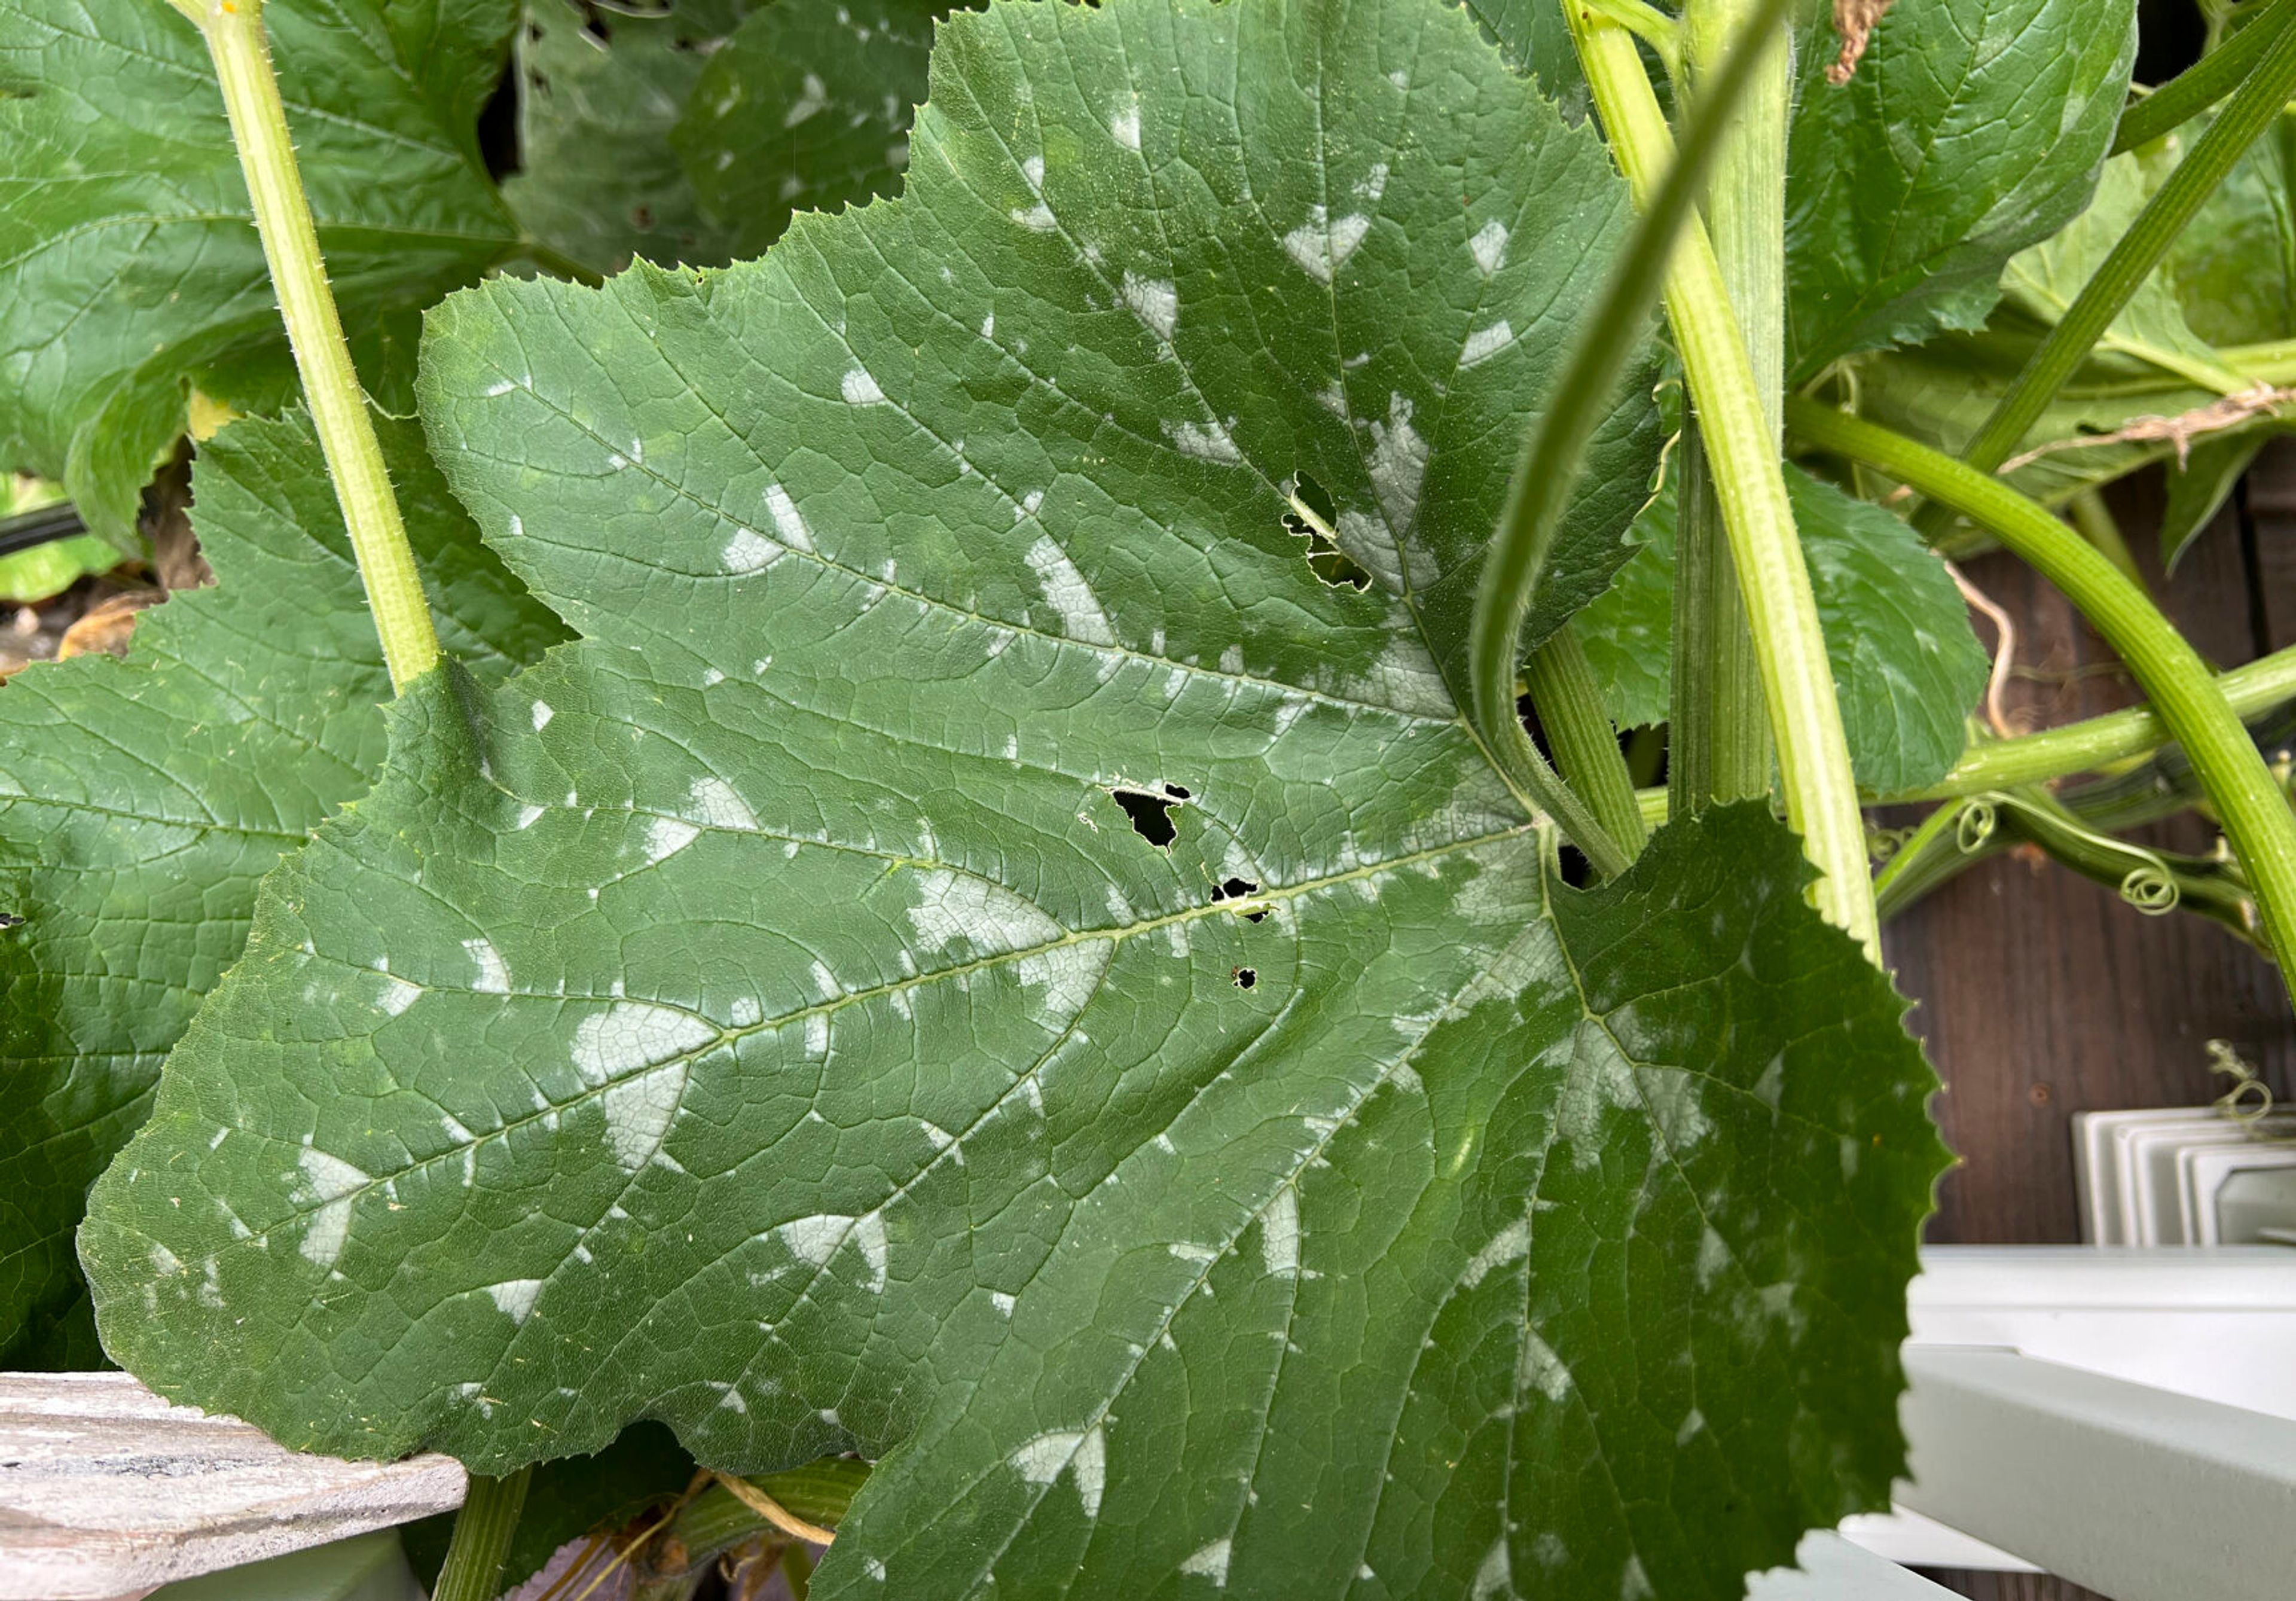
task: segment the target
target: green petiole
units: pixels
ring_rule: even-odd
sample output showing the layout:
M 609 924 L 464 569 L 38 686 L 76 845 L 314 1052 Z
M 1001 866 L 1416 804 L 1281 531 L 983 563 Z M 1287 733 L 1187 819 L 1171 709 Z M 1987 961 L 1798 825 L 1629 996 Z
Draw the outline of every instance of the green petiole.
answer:
M 1693 219 L 1667 270 L 1665 301 L 1702 432 L 1761 669 L 1787 814 L 1822 876 L 1813 890 L 1820 912 L 1856 938 L 1878 965 L 1880 948 L 1863 825 L 1824 642 L 1785 489 L 1777 442 L 1715 251 L 1704 228 Z M 1674 144 L 1630 35 L 1568 5 L 1566 14 L 1611 146 L 1641 203 L 1652 206 L 1675 159 Z
M 399 689 L 437 664 L 440 653 L 428 604 L 365 399 L 349 357 L 296 159 L 262 21 L 262 0 L 170 0 L 202 32 L 217 70 L 254 218 L 304 390 L 353 547 L 394 687 Z
M 2116 155 L 2155 141 L 2230 94 L 2284 29 L 2296 7 L 2290 0 L 2282 1 L 2175 78 L 2128 107 L 2123 113 L 2111 152 Z

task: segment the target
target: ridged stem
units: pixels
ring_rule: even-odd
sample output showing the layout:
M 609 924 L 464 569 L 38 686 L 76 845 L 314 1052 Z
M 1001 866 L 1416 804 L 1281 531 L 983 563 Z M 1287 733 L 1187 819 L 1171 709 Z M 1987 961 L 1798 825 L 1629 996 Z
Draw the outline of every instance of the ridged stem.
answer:
M 1669 791 L 1677 814 L 1693 812 L 1707 803 L 1767 795 L 1772 779 L 1773 754 L 1759 668 L 1701 433 L 1693 416 L 1685 426 L 1681 452 L 1674 595 L 1675 649 L 1669 720 Z M 1746 343 L 1755 382 L 1775 438 L 1779 424 L 1784 365 L 1784 238 L 1785 151 L 1791 94 L 1790 36 L 1783 31 L 1752 74 L 1717 156 L 1703 209 L 1718 267 Z M 1687 94 L 1695 96 L 1718 69 L 1726 42 L 1754 9 L 1749 0 L 1685 0 L 1681 17 Z
M 353 547 L 394 688 L 400 689 L 436 664 L 440 653 L 422 587 L 365 399 L 349 357 L 296 160 L 262 21 L 262 0 L 173 0 L 201 29 L 213 58 L 258 233 L 303 389 Z
M 1789 817 L 1821 875 L 1813 894 L 1821 913 L 1857 939 L 1878 965 L 1880 948 L 1862 818 L 1810 580 L 1796 534 L 1777 443 L 1711 242 L 1693 219 L 1670 259 L 1664 297 L 1706 445 L 1758 654 Z M 1674 144 L 1630 36 L 1568 5 L 1564 10 L 1610 144 L 1639 201 L 1647 205 L 1675 160 Z
M 455 1519 L 448 1551 L 433 1593 L 433 1601 L 493 1601 L 499 1593 L 499 1576 L 525 1503 L 531 1471 L 530 1466 L 499 1479 L 472 1474 L 464 1503 Z
M 1604 710 L 1599 686 L 1583 644 L 1568 622 L 1524 661 L 1523 679 L 1562 776 L 1586 802 L 1597 821 L 1630 858 L 1639 854 L 1648 837 L 1615 730 Z

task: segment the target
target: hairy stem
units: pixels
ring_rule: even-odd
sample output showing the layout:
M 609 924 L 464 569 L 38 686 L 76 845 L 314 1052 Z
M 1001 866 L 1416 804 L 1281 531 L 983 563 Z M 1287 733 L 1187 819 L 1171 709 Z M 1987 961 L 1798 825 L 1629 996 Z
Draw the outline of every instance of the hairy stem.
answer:
M 1814 891 L 1820 912 L 1857 939 L 1878 965 L 1880 949 L 1863 825 L 1816 608 L 1789 505 L 1776 439 L 1711 242 L 1703 227 L 1693 219 L 1669 267 L 1664 298 L 1702 432 L 1751 628 L 1778 758 L 1788 817 L 1822 875 Z M 1624 31 L 1566 5 L 1566 14 L 1611 146 L 1639 201 L 1647 206 L 1674 160 L 1673 143 L 1632 40 Z
M 2283 0 L 2166 85 L 2128 108 L 2123 113 L 2111 152 L 2116 155 L 2148 144 L 2177 127 L 2232 93 L 2266 53 L 2296 12 L 2296 2 Z
M 1527 659 L 1523 671 L 1525 684 L 1562 776 L 1587 803 L 1597 821 L 1630 858 L 1638 854 L 1648 837 L 1616 733 L 1603 707 L 1599 686 L 1581 640 L 1567 623 Z
M 433 1594 L 433 1601 L 493 1601 L 499 1592 L 499 1575 L 525 1503 L 531 1471 L 530 1466 L 497 1479 L 472 1474 L 463 1507 L 456 1516 L 449 1548 Z
M 2228 103 L 2136 219 L 2041 344 L 1962 455 L 1972 466 L 1990 473 L 2011 454 L 2246 149 L 2280 114 L 2296 86 L 2296 28 L 2281 27 Z M 1934 503 L 1922 507 L 1914 526 L 1932 540 L 1950 523 L 1951 508 Z
M 436 664 L 440 653 L 423 590 L 365 399 L 351 363 L 294 154 L 261 18 L 263 0 L 173 0 L 204 36 L 216 66 L 260 239 L 308 403 L 343 514 L 394 687 L 399 689 Z
M 1767 795 L 1774 758 L 1759 666 L 1703 440 L 1693 416 L 1683 439 L 1674 598 L 1676 645 L 1671 699 L 1669 790 L 1677 812 L 1693 812 L 1707 803 Z M 1752 73 L 1734 124 L 1724 133 L 1704 209 L 1721 276 L 1747 344 L 1750 361 L 1773 439 L 1778 431 L 1784 367 L 1784 237 L 1785 152 L 1791 91 L 1790 35 L 1781 31 Z M 1685 0 L 1682 16 L 1688 95 L 1695 96 L 1718 69 L 1726 41 L 1754 9 L 1749 0 Z
M 2066 595 L 2118 653 L 2144 690 L 2161 720 L 2181 743 L 2254 891 L 2267 942 L 2287 979 L 2296 975 L 2296 813 L 2205 663 L 2144 594 L 2098 552 L 2046 510 L 1991 476 L 1895 433 L 1798 397 L 1788 401 L 1789 427 L 1810 444 L 1864 462 L 1986 527 Z
M 1582 468 L 1585 453 L 1620 374 L 1644 337 L 1646 322 L 1727 120 L 1761 53 L 1766 32 L 1782 27 L 1789 0 L 1759 0 L 1752 22 L 1693 118 L 1684 159 L 1635 195 L 1641 212 L 1599 300 L 1581 316 L 1541 422 L 1525 438 L 1477 584 L 1469 647 L 1471 717 L 1502 772 L 1546 811 L 1603 876 L 1615 876 L 1631 858 L 1624 845 L 1597 822 L 1577 792 L 1556 778 L 1529 739 L 1517 711 L 1514 685 L 1520 645 L 1560 520 Z M 1543 711 L 1562 723 L 1590 725 L 1603 716 L 1589 675 L 1554 677 L 1550 693 L 1585 695 L 1580 704 Z M 1627 52 L 1639 79 L 1641 67 L 1625 32 L 1603 23 Z M 1625 784 L 1622 762 L 1613 743 L 1611 755 Z M 1595 759 L 1590 743 L 1582 746 L 1582 759 Z

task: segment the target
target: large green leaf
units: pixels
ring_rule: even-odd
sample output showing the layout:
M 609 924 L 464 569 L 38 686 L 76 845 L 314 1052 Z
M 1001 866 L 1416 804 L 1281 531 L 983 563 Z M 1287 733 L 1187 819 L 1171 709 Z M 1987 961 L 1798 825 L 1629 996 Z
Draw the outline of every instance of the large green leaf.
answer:
M 896 191 L 907 167 L 912 108 L 924 96 L 934 21 L 952 8 L 946 0 L 777 0 L 756 12 L 709 61 L 673 138 L 705 208 L 722 223 L 739 254 L 754 254 L 772 243 L 797 211 L 829 209 Z
M 22 921 L 0 932 L 0 1072 L 12 1110 L 0 1122 L 0 1367 L 70 1366 L 98 1360 L 71 1241 L 87 1186 L 143 1117 L 162 1059 L 243 941 L 258 879 L 329 813 L 362 792 L 382 759 L 387 673 L 316 443 L 301 419 L 237 424 L 204 447 L 194 470 L 195 525 L 220 587 L 180 594 L 140 619 L 127 661 L 97 655 L 29 668 L 0 689 L 0 906 Z M 563 631 L 484 547 L 426 457 L 412 424 L 383 424 L 390 460 L 447 643 L 487 679 L 535 656 Z
M 705 67 L 760 0 L 679 0 L 649 10 L 581 6 L 570 0 L 529 0 L 518 45 L 521 171 L 504 184 L 504 196 L 528 228 L 555 249 L 596 270 L 617 271 L 636 255 L 661 264 L 718 265 L 733 258 L 733 237 L 706 219 L 669 139 Z M 779 0 L 784 5 L 827 13 L 832 0 Z
M 2172 246 L 2165 265 L 2188 323 L 2198 336 L 2219 346 L 2257 343 L 2296 337 L 2296 195 L 2292 195 L 2291 172 L 2296 169 L 2296 122 L 2284 116 L 2248 149 Z M 2177 137 L 2177 144 L 2189 144 L 2190 131 Z
M 1846 353 L 1921 341 L 1941 330 L 1978 328 L 1997 300 L 1999 271 L 2013 254 L 2051 235 L 2086 205 L 2127 94 L 2135 46 L 2135 0 L 1897 0 L 1882 19 L 1854 77 L 1838 89 L 1824 80 L 1830 49 L 1808 50 L 1788 156 L 1790 362 L 1804 376 Z
M 1496 502 L 1569 324 L 1607 273 L 1626 202 L 1592 130 L 1571 131 L 1455 9 L 1421 0 L 1109 0 L 1098 7 L 1002 3 L 945 26 L 905 197 L 795 224 L 764 260 L 711 274 L 636 267 L 603 290 L 498 282 L 433 314 L 423 409 L 451 481 L 513 567 L 586 635 L 494 692 L 443 671 L 397 703 L 387 776 L 266 885 L 248 951 L 172 1057 L 152 1121 L 101 1183 L 82 1244 L 113 1353 L 165 1392 L 239 1411 L 292 1442 L 375 1455 L 437 1443 L 485 1469 L 597 1446 L 645 1416 L 726 1469 L 889 1449 L 822 1569 L 824 1594 L 1136 1594 L 1170 1584 L 1293 1596 L 1495 1593 L 1511 1572 L 1555 1596 L 1736 1596 L 1743 1572 L 1786 1561 L 1800 1531 L 1887 1498 L 1906 1277 L 1942 1151 L 1922 1108 L 1932 1087 L 1885 979 L 1808 908 L 1797 844 L 1761 808 L 1719 811 L 1661 834 L 1629 876 L 1585 895 L 1555 882 L 1545 834 L 1494 774 L 1445 683 L 1450 625 L 1419 603 Z M 1322 582 L 1284 519 L 1301 474 L 1350 529 L 1383 525 L 1407 596 Z M 1647 464 L 1595 480 L 1615 544 Z
M 184 429 L 186 382 L 232 402 L 276 395 L 288 367 L 284 341 L 212 68 L 194 24 L 157 0 L 0 0 L 0 465 L 62 479 L 94 530 L 131 543 L 137 496 L 159 453 Z M 421 306 L 470 281 L 517 246 L 517 230 L 485 173 L 474 135 L 477 111 L 495 86 L 516 11 L 513 0 L 271 0 L 264 8 L 288 115 L 335 291 L 353 325 L 369 324 L 390 308 Z
M 1915 790 L 1943 776 L 1965 748 L 1964 719 L 1983 691 L 1989 666 L 1951 574 L 1898 516 L 1789 466 L 1786 481 L 1818 606 L 1854 771 L 1866 791 L 1885 794 Z M 1580 614 L 1577 627 L 1615 721 L 1630 727 L 1665 721 L 1670 695 L 1675 501 L 1671 474 L 1662 492 L 1635 525 L 1637 551 L 1611 589 Z

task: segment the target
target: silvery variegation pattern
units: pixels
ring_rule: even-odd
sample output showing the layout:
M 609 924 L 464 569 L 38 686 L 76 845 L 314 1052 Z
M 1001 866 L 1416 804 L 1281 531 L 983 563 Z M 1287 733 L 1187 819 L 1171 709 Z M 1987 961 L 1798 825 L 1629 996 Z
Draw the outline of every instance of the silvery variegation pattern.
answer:
M 755 1470 L 850 1449 L 882 1459 L 817 1576 L 824 1595 L 1736 1595 L 1742 1572 L 1786 1560 L 1801 1530 L 1882 1500 L 1903 1456 L 1893 1417 L 1903 1288 L 1940 1150 L 1922 1108 L 1932 1085 L 1885 981 L 1808 908 L 1797 843 L 1760 809 L 1723 810 L 1659 835 L 1632 874 L 1595 892 L 1563 886 L 1546 835 L 1476 745 L 1451 691 L 1476 551 L 1573 316 L 1599 286 L 1625 221 L 1623 192 L 1591 129 L 1570 130 L 1455 9 L 1426 0 L 1111 0 L 1097 8 L 1004 2 L 943 28 L 903 199 L 797 224 L 762 261 L 710 274 L 636 268 L 598 291 L 508 281 L 455 299 L 432 319 L 422 404 L 439 462 L 496 549 L 583 636 L 496 691 L 441 672 L 398 703 L 388 776 L 267 885 L 248 953 L 174 1057 L 152 1122 L 100 1186 L 84 1244 L 112 1348 L 148 1383 L 338 1452 L 451 1449 L 484 1471 L 594 1447 L 641 1416 L 668 1421 L 705 1463 Z M 1644 490 L 1653 426 L 1629 395 L 1573 521 L 1585 572 L 1603 568 Z M 1300 529 L 1317 505 L 1393 553 L 1366 587 L 1323 581 Z

